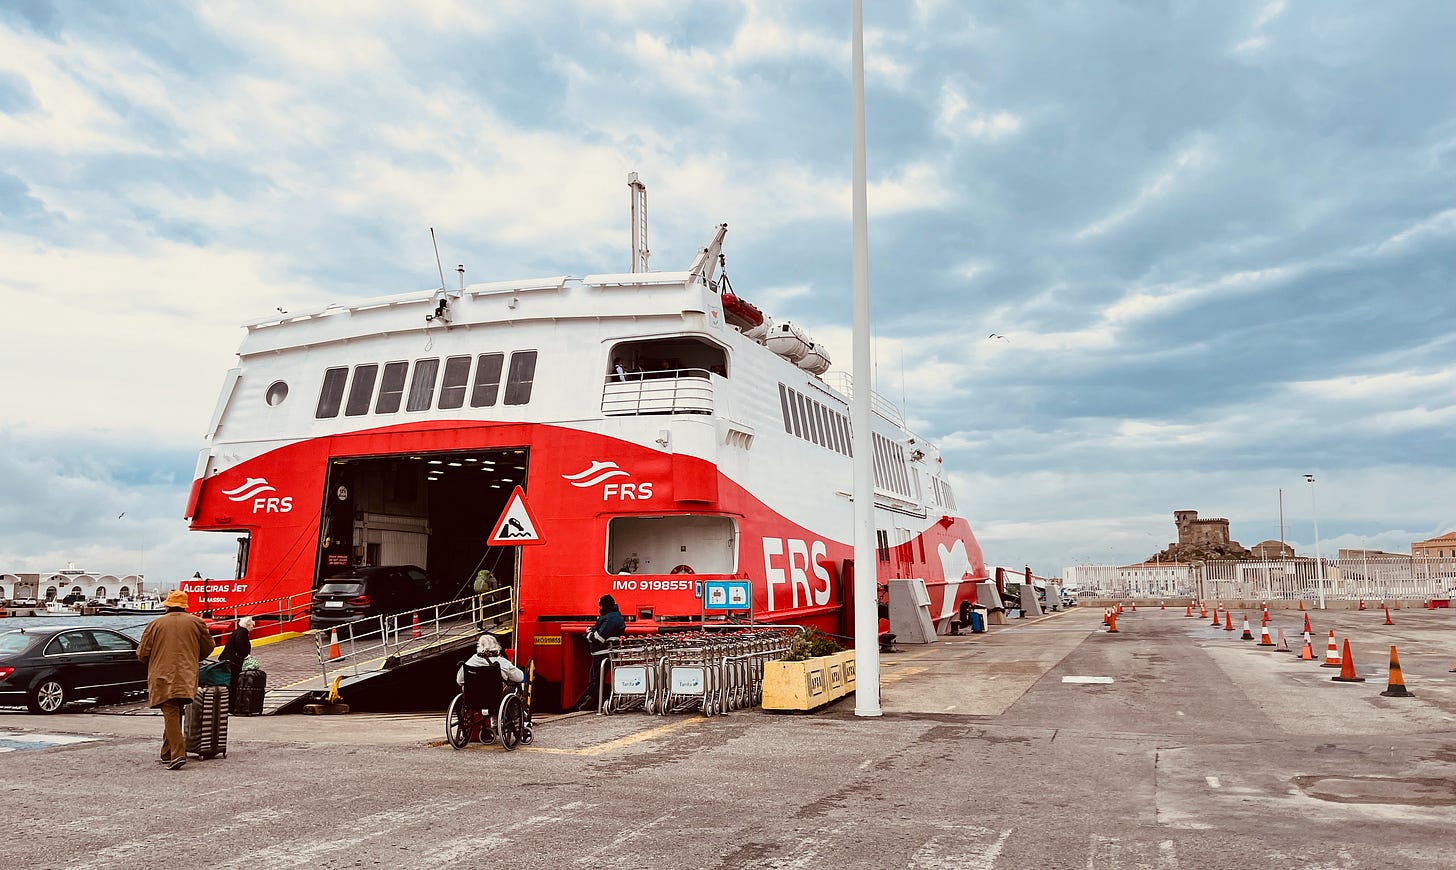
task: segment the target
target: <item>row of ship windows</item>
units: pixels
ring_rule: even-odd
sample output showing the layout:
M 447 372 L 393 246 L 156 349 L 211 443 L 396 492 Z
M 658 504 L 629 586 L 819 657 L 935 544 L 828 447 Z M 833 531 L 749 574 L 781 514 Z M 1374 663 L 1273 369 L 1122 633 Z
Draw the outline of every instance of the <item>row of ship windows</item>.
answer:
M 931 478 L 936 495 L 937 503 L 952 510 L 957 510 L 953 493 L 949 484 L 937 477 Z
M 348 366 L 326 369 L 315 415 L 318 420 L 337 417 L 341 409 L 346 416 L 359 416 L 369 413 L 372 401 L 375 414 L 397 413 L 403 403 L 405 411 L 423 411 L 435 407 L 446 410 L 463 408 L 468 394 L 471 408 L 492 407 L 500 399 L 504 405 L 524 405 L 530 401 L 537 358 L 537 350 L 511 352 L 503 398 L 500 389 L 505 360 L 504 353 L 488 353 L 477 356 L 454 356 L 445 358 L 442 377 L 439 357 L 414 360 L 412 376 L 408 361 L 387 362 L 383 366 L 373 363 L 354 365 L 352 380 Z M 439 387 L 438 405 L 435 401 L 437 383 Z
M 779 388 L 785 431 L 795 436 L 848 456 L 852 456 L 850 425 L 846 416 L 780 383 Z M 874 477 L 876 487 L 912 499 L 917 497 L 912 488 L 904 448 L 876 433 L 873 437 L 874 451 Z

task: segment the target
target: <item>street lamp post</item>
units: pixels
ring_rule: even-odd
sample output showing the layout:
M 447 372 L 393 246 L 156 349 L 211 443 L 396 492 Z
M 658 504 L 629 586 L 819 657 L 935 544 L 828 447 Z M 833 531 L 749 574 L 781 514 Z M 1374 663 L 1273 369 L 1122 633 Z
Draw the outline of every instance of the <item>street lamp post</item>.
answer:
M 1317 507 L 1314 484 L 1316 480 L 1313 474 L 1303 474 L 1305 481 L 1310 484 L 1312 515 L 1314 525 L 1315 543 L 1317 562 L 1318 606 L 1321 610 L 1325 609 L 1324 576 L 1317 517 Z

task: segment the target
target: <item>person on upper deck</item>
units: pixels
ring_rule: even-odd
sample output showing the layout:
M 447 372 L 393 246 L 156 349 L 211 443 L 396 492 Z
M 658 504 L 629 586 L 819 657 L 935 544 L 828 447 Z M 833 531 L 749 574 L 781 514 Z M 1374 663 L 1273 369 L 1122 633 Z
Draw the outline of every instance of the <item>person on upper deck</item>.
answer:
M 613 372 L 616 378 L 619 382 L 623 382 L 627 380 L 626 372 L 621 357 L 616 357 L 613 361 Z

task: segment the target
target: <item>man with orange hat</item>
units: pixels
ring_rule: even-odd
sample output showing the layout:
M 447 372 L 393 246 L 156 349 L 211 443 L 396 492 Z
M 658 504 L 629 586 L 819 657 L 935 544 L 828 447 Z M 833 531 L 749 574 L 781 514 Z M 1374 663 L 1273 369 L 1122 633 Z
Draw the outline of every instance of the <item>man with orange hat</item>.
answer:
M 174 590 L 165 598 L 166 613 L 150 622 L 143 632 L 137 654 L 147 666 L 150 707 L 161 709 L 164 721 L 164 737 L 160 760 L 170 770 L 181 769 L 186 763 L 186 746 L 182 724 L 183 711 L 197 693 L 199 662 L 211 655 L 214 643 L 204 620 L 187 612 L 188 596 L 184 591 Z

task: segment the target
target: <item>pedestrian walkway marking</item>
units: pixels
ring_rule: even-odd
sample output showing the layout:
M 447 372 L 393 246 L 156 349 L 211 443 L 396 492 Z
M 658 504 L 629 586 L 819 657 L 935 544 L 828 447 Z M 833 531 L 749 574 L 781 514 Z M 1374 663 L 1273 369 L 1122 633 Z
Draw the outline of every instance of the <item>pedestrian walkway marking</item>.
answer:
M 1111 684 L 1115 681 L 1112 677 L 1098 676 L 1065 676 L 1061 679 L 1063 683 L 1082 684 Z
M 0 731 L 0 753 L 16 751 L 33 751 L 94 741 L 98 738 L 72 735 Z

